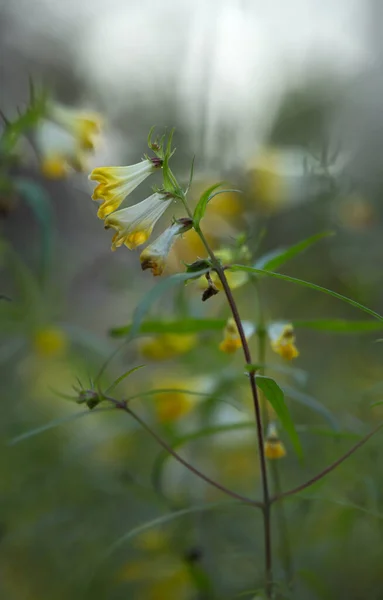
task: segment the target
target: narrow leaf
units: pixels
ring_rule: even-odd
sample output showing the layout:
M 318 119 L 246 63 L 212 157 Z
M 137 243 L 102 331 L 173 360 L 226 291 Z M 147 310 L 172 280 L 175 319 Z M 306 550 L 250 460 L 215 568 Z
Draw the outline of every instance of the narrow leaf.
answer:
M 141 323 L 138 333 L 141 334 L 162 334 L 166 333 L 187 334 L 208 331 L 222 331 L 226 322 L 224 319 L 202 319 L 186 318 L 179 320 L 172 320 L 166 321 L 148 320 Z M 132 324 L 114 328 L 109 331 L 109 334 L 113 337 L 120 337 L 128 335 L 132 328 Z
M 285 275 L 252 267 L 241 265 L 232 265 L 229 270 L 238 271 L 242 271 L 254 274 L 255 275 L 266 275 L 270 277 L 282 280 L 290 283 L 294 283 L 331 296 L 343 301 L 360 310 L 374 317 L 380 321 L 383 321 L 383 317 L 371 309 L 347 297 L 323 287 L 309 282 Z
M 283 385 L 283 390 L 286 396 L 319 414 L 326 419 L 329 424 L 335 431 L 339 431 L 339 426 L 338 422 L 334 416 L 329 409 L 309 394 L 299 391 L 292 387 L 287 385 Z
M 222 508 L 226 506 L 249 506 L 238 501 L 228 501 L 224 501 L 197 505 L 187 508 L 179 510 L 147 522 L 131 530 L 122 536 L 109 548 L 108 555 L 111 554 L 124 543 L 132 539 L 147 530 L 156 527 L 158 527 L 184 516 L 190 514 L 212 510 L 218 508 Z
M 321 331 L 325 331 L 337 333 L 366 333 L 380 330 L 383 330 L 383 326 L 382 322 L 357 320 L 337 319 L 328 319 L 306 320 L 297 319 L 292 321 L 295 328 L 306 328 Z
M 296 452 L 301 459 L 303 455 L 301 444 L 292 419 L 284 399 L 284 394 L 282 390 L 274 380 L 265 376 L 258 375 L 256 378 L 256 384 L 259 389 L 261 389 L 265 396 L 272 406 L 276 413 L 282 425 L 288 434 Z
M 109 393 L 118 386 L 119 383 L 130 376 L 130 375 L 136 371 L 141 369 L 142 368 L 146 366 L 144 365 L 139 365 L 128 370 L 118 377 L 107 389 L 104 393 L 104 394 L 108 394 Z
M 255 264 L 255 268 L 269 270 L 273 271 L 276 270 L 286 262 L 302 252 L 312 245 L 324 238 L 334 234 L 331 232 L 323 232 L 314 235 L 286 249 L 278 249 L 259 258 Z
M 223 184 L 223 181 L 212 186 L 205 191 L 202 195 L 195 208 L 193 218 L 195 227 L 198 227 L 200 222 L 204 215 L 211 195 L 215 190 Z

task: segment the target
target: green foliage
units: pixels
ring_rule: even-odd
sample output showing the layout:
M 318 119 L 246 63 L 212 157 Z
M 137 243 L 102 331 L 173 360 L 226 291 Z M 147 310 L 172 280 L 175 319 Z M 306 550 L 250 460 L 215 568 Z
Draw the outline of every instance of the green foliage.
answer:
M 299 437 L 284 398 L 284 394 L 282 390 L 275 381 L 269 377 L 258 375 L 256 377 L 256 384 L 259 389 L 261 389 L 265 396 L 272 406 L 286 432 L 289 436 L 295 450 L 299 458 L 303 458 L 303 453 Z
M 215 190 L 223 184 L 223 181 L 208 188 L 201 196 L 194 211 L 193 218 L 195 228 L 197 229 L 199 228 L 200 222 L 204 215 L 208 204 L 210 200 L 213 196 L 212 195 Z
M 366 307 L 354 300 L 318 285 L 309 282 L 285 275 L 243 265 L 232 265 L 229 270 L 247 272 L 256 275 L 265 275 L 291 283 L 297 284 L 331 296 L 349 304 L 354 307 L 374 317 L 380 321 L 383 321 L 383 317 L 376 312 Z
M 207 319 L 185 318 L 183 319 L 165 321 L 167 320 L 149 320 L 141 322 L 137 334 L 164 334 L 168 333 L 177 334 L 182 334 L 199 333 L 209 331 L 222 331 L 227 320 L 221 319 Z M 132 324 L 114 328 L 109 332 L 112 337 L 123 337 L 130 334 L 132 329 Z
M 326 237 L 333 235 L 333 232 L 322 232 L 314 235 L 294 245 L 287 249 L 277 249 L 262 256 L 255 262 L 254 268 L 259 269 L 263 269 L 269 271 L 274 271 L 278 269 L 289 260 L 300 254 L 312 245 Z

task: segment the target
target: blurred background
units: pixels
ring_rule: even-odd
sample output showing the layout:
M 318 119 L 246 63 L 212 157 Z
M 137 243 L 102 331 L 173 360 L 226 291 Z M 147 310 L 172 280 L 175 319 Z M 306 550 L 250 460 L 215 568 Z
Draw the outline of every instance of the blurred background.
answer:
M 191 203 L 214 182 L 224 180 L 245 193 L 216 196 L 207 210 L 204 229 L 215 249 L 234 248 L 245 235 L 249 265 L 266 253 L 289 246 L 323 230 L 335 232 L 283 267 L 283 272 L 334 290 L 382 313 L 383 155 L 383 4 L 378 0 L 175 1 L 71 0 L 0 0 L 0 108 L 6 119 L 15 120 L 29 103 L 29 80 L 48 89 L 56 103 L 99 113 L 103 122 L 96 148 L 80 172 L 44 173 L 37 127 L 22 133 L 11 153 L 0 154 L 1 267 L 0 358 L 2 401 L 0 471 L 0 591 L 6 600 L 87 599 L 188 600 L 254 598 L 262 585 L 263 551 L 261 514 L 231 502 L 160 452 L 161 448 L 125 414 L 87 410 L 62 395 L 76 397 L 72 386 L 90 388 L 96 377 L 105 389 L 127 369 L 146 364 L 116 388 L 116 397 L 138 394 L 135 406 L 156 431 L 194 465 L 234 490 L 254 497 L 261 494 L 250 402 L 240 356 L 225 356 L 218 349 L 222 331 L 170 337 L 143 336 L 127 345 L 109 335 L 110 329 L 128 324 L 141 298 L 158 282 L 139 266 L 138 252 L 110 251 L 111 235 L 97 218 L 87 174 L 96 166 L 134 164 L 144 155 L 149 127 L 176 128 L 173 171 L 186 184 L 192 159 L 196 155 Z M 275 574 L 281 599 L 382 599 L 383 477 L 379 459 L 380 434 L 318 485 L 285 502 L 274 523 Z M 283 386 L 303 444 L 305 459 L 301 465 L 283 431 L 279 432 L 288 453 L 277 465 L 279 484 L 284 490 L 299 484 L 337 458 L 382 418 L 383 408 L 371 404 L 382 399 L 380 332 L 342 334 L 296 327 L 298 359 L 287 364 L 267 346 L 266 369 Z M 261 279 L 259 288 L 266 322 L 324 318 L 363 319 L 366 315 L 328 296 L 280 281 Z M 202 305 L 199 285 L 192 283 L 184 288 L 168 290 L 152 308 L 151 317 L 167 319 L 188 316 L 228 318 L 222 293 Z M 174 246 L 164 275 L 178 272 L 205 252 L 191 232 Z M 251 282 L 235 290 L 242 318 L 258 322 L 259 302 Z M 195 510 L 131 536 L 125 535 L 146 522 L 208 502 L 217 503 L 211 510 Z M 187 389 L 203 394 L 193 397 L 180 391 L 139 398 L 140 393 L 154 388 Z M 149 195 L 152 179 L 133 192 L 129 205 Z M 293 593 L 282 584 L 286 577 L 294 581 Z M 256 338 L 250 344 L 257 357 Z

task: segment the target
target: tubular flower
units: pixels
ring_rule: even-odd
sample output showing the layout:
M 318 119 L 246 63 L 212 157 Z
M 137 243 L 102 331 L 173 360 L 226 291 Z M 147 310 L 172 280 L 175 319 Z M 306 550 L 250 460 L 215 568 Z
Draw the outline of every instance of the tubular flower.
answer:
M 117 231 L 112 240 L 112 251 L 124 244 L 131 250 L 143 244 L 148 240 L 157 221 L 172 202 L 172 198 L 166 194 L 157 192 L 136 205 L 117 211 L 105 218 L 105 228 L 113 227 Z
M 140 345 L 140 351 L 144 357 L 155 361 L 162 360 L 167 360 L 186 353 L 196 346 L 198 338 L 195 334 L 178 334 L 166 333 L 149 339 L 143 340 Z
M 75 138 L 69 133 L 54 123 L 47 120 L 43 120 L 36 129 L 35 134 L 36 145 L 40 156 L 40 161 L 42 173 L 47 177 L 51 179 L 58 179 L 66 177 L 69 173 L 71 168 L 77 171 L 84 171 L 86 166 L 86 152 L 82 150 L 77 146 Z
M 264 447 L 266 459 L 267 458 L 271 460 L 283 458 L 286 454 L 286 450 L 284 445 L 279 438 L 277 429 L 275 423 L 270 423 L 268 429 Z
M 228 320 L 224 330 L 224 338 L 219 347 L 220 350 L 227 353 L 232 353 L 236 352 L 240 347 L 241 349 L 242 344 L 236 324 L 233 318 L 231 316 Z M 253 333 L 255 329 L 253 324 L 246 321 L 242 323 L 246 339 L 250 338 Z
M 48 115 L 51 120 L 71 134 L 75 139 L 77 144 L 80 149 L 89 151 L 94 149 L 94 142 L 93 137 L 99 133 L 101 128 L 101 119 L 100 115 L 94 112 L 86 112 L 80 111 L 67 107 L 59 105 L 52 105 L 48 111 Z
M 184 229 L 183 225 L 175 223 L 169 227 L 151 244 L 144 249 L 140 256 L 140 259 L 142 270 L 151 269 L 153 276 L 160 276 L 164 271 L 166 259 L 174 243 L 176 238 Z
M 160 159 L 155 158 L 151 159 L 146 159 L 137 164 L 128 166 L 106 167 L 99 167 L 94 169 L 89 175 L 89 179 L 99 182 L 92 194 L 92 199 L 102 201 L 97 214 L 100 219 L 103 219 L 113 212 L 117 210 L 125 198 L 152 173 L 157 169 L 161 167 L 162 163 Z
M 299 352 L 295 345 L 295 338 L 293 326 L 291 323 L 286 324 L 280 323 L 274 323 L 268 329 L 268 333 L 270 340 L 272 349 L 283 358 L 287 360 L 291 360 L 299 356 Z

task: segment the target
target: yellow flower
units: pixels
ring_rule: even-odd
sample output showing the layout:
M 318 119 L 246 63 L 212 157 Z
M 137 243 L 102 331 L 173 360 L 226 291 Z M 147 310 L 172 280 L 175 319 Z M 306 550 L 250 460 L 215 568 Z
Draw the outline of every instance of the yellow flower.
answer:
M 190 594 L 192 587 L 188 568 L 180 561 L 169 555 L 162 557 L 154 556 L 150 555 L 148 558 L 129 562 L 118 572 L 118 579 L 122 581 L 137 582 L 142 581 L 143 589 L 139 597 L 146 600 L 168 600 L 172 599 L 183 600 L 190 598 Z
M 270 460 L 278 459 L 283 458 L 286 454 L 286 450 L 284 445 L 279 438 L 276 426 L 274 423 L 270 423 L 264 445 L 265 456 Z
M 61 329 L 52 327 L 47 327 L 47 328 L 38 330 L 33 337 L 33 345 L 35 350 L 38 355 L 46 357 L 50 357 L 59 355 L 63 353 L 67 347 L 67 337 Z
M 146 159 L 137 164 L 128 166 L 106 167 L 100 167 L 96 168 L 90 173 L 89 179 L 99 182 L 93 192 L 92 199 L 102 201 L 97 213 L 99 218 L 103 219 L 110 214 L 119 208 L 124 199 L 153 172 L 158 168 L 160 168 L 162 163 L 159 159 Z
M 192 334 L 171 334 L 169 333 L 146 339 L 140 342 L 140 350 L 143 356 L 152 360 L 166 360 L 188 352 L 190 350 L 196 345 L 198 339 L 196 335 Z
M 172 202 L 172 198 L 165 194 L 156 192 L 152 195 L 141 202 L 128 208 L 118 210 L 105 218 L 105 228 L 113 227 L 117 231 L 112 240 L 112 251 L 124 244 L 131 250 L 143 244 L 148 240 L 157 221 Z
M 287 360 L 291 360 L 299 356 L 299 352 L 295 345 L 295 336 L 293 326 L 292 324 L 275 323 L 268 327 L 268 333 L 273 351 L 280 355 L 283 358 Z
M 197 384 L 193 380 L 188 382 L 180 379 L 164 379 L 157 384 L 157 389 L 166 389 L 171 391 L 162 392 L 155 394 L 154 399 L 155 410 L 158 420 L 162 423 L 171 423 L 180 419 L 191 412 L 198 403 L 198 399 L 194 396 L 185 392 L 184 390 L 195 390 Z
M 224 338 L 219 347 L 220 350 L 227 353 L 233 353 L 243 346 L 239 334 L 234 318 L 230 317 L 227 322 L 224 332 Z M 255 332 L 255 328 L 251 322 L 244 321 L 242 324 L 244 331 L 246 339 L 248 339 Z
M 49 107 L 48 114 L 49 118 L 58 125 L 70 133 L 75 139 L 77 144 L 80 149 L 89 151 L 94 149 L 94 137 L 100 132 L 101 126 L 101 119 L 100 115 L 94 112 L 87 112 L 81 111 L 60 105 L 54 104 Z
M 151 244 L 144 249 L 140 256 L 140 259 L 142 270 L 151 269 L 153 276 L 159 276 L 163 273 L 165 266 L 167 257 L 177 236 L 181 233 L 185 226 L 175 223 L 169 227 Z

